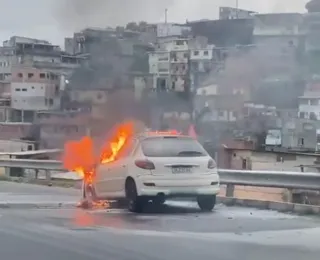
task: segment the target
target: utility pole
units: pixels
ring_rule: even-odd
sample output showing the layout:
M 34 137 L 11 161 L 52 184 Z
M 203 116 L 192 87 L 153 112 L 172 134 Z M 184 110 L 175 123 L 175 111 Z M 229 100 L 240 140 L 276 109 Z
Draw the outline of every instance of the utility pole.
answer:
M 166 7 L 165 12 L 165 24 L 167 24 L 167 17 L 168 9 Z
M 239 18 L 238 15 L 238 0 L 236 0 L 236 18 L 238 19 Z
M 168 9 L 166 7 L 165 12 L 165 25 L 166 35 L 167 37 L 169 33 L 168 32 L 167 18 Z

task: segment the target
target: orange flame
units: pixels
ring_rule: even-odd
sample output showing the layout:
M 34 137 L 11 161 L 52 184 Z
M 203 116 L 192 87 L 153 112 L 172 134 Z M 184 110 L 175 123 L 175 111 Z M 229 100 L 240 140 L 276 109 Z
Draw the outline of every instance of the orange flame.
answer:
M 69 170 L 77 173 L 84 178 L 88 178 L 88 176 L 85 176 L 85 172 L 90 172 L 94 169 L 95 162 L 93 150 L 93 142 L 91 138 L 86 136 L 81 139 L 82 140 L 76 141 L 71 141 L 66 143 L 64 148 L 63 163 L 65 168 Z
M 121 153 L 126 151 L 126 146 L 132 138 L 134 131 L 134 124 L 131 122 L 127 123 L 124 123 L 115 128 L 111 136 L 104 145 L 100 154 L 97 157 L 94 152 L 94 143 L 91 137 L 85 136 L 81 140 L 77 141 L 71 141 L 66 143 L 64 148 L 63 163 L 65 168 L 71 171 L 76 172 L 79 176 L 83 177 L 85 182 L 90 184 L 94 181 L 95 168 L 97 164 L 101 164 L 109 163 L 115 160 L 123 154 Z
M 105 164 L 105 163 L 109 163 L 115 160 L 120 154 L 125 146 L 129 141 L 132 137 L 134 132 L 134 126 L 132 122 L 128 122 L 130 123 L 125 123 L 116 128 L 113 135 L 103 148 L 102 151 L 100 159 L 100 163 Z

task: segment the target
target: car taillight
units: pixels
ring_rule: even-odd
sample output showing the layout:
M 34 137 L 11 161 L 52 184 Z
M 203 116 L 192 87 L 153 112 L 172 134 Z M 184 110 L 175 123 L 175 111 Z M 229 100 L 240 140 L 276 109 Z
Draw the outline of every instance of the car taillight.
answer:
M 147 160 L 136 160 L 135 163 L 136 166 L 140 168 L 148 170 L 152 170 L 156 168 L 155 167 L 153 163 L 151 161 Z
M 217 168 L 215 167 L 217 166 L 216 163 L 213 159 L 210 159 L 208 163 L 208 168 L 211 169 Z

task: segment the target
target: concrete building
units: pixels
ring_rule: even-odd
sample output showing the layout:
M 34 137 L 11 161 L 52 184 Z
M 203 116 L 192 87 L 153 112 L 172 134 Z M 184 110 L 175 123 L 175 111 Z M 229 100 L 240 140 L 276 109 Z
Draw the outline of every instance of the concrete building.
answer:
M 149 72 L 154 76 L 153 87 L 155 90 L 165 92 L 169 90 L 180 92 L 184 92 L 188 80 L 189 74 L 189 62 L 190 52 L 188 42 L 190 41 L 187 39 L 183 39 L 177 38 L 173 40 L 169 39 L 163 40 L 159 45 L 155 52 L 149 53 Z
M 159 91 L 168 91 L 168 90 L 176 92 L 195 91 L 200 82 L 210 73 L 213 66 L 214 54 L 214 46 L 209 44 L 208 43 L 206 38 L 202 37 L 198 37 L 193 39 L 181 38 L 170 38 L 162 39 L 157 49 L 153 52 L 149 53 L 149 71 L 154 77 L 154 83 L 153 88 Z
M 2 50 L 0 54 L 0 59 L 6 59 L 7 63 L 6 62 L 7 73 L 10 73 L 11 66 L 21 65 L 39 68 L 47 69 L 64 74 L 70 74 L 72 70 L 78 67 L 82 59 L 74 56 L 68 55 L 63 52 L 59 46 L 54 45 L 47 41 L 17 36 L 13 36 L 8 40 L 3 43 Z
M 237 8 L 228 7 L 222 6 L 224 7 L 219 7 L 219 19 L 223 20 L 236 19 L 248 19 L 252 18 L 253 14 L 256 14 L 256 12 L 252 11 L 245 10 Z
M 305 35 L 305 40 L 304 44 L 305 50 L 305 55 L 310 75 L 316 74 L 319 75 L 320 73 L 319 67 L 320 61 L 320 39 L 319 35 L 320 25 L 320 1 L 316 0 L 312 0 L 307 3 L 306 6 L 308 13 L 304 14 L 303 21 L 302 29 Z
M 10 140 L 15 139 L 15 140 L 27 137 L 30 133 L 32 129 L 32 124 L 30 123 L 26 123 L 16 122 L 18 123 L 12 122 L 1 122 L 0 125 L 0 130 L 1 128 L 0 135 L 0 140 Z
M 315 120 L 319 120 L 320 118 L 320 92 L 306 92 L 303 96 L 299 97 L 299 117 L 301 118 Z
M 156 35 L 159 40 L 159 38 L 174 37 L 185 37 L 189 35 L 191 31 L 191 29 L 189 26 L 173 23 L 160 23 L 156 24 Z
M 186 23 L 187 26 L 191 27 L 192 35 L 195 36 L 202 36 L 208 38 L 209 44 L 213 44 L 217 47 L 233 47 L 237 45 L 248 45 L 252 44 L 252 35 L 254 27 L 254 19 L 250 18 L 244 19 L 229 19 L 213 20 L 209 20 L 191 21 Z
M 63 111 L 46 111 L 37 113 L 36 124 L 39 129 L 40 149 L 63 148 L 66 141 L 74 140 L 78 140 L 84 136 L 90 134 L 90 113 L 86 112 L 78 111 L 73 111 L 69 112 Z
M 74 34 L 73 39 L 66 40 L 68 50 L 73 49 L 73 55 L 80 57 L 88 57 L 86 66 L 75 72 L 70 80 L 70 86 L 77 88 L 107 88 L 111 89 L 125 86 L 129 87 L 133 87 L 133 79 L 129 74 L 135 70 L 148 72 L 148 59 L 147 52 L 152 50 L 153 46 L 148 42 L 144 42 L 140 39 L 141 33 L 128 30 L 119 30 L 108 28 L 88 28 Z
M 24 122 L 24 121 L 31 122 L 34 120 L 36 112 L 42 110 L 55 110 L 60 108 L 61 95 L 60 86 L 60 75 L 45 70 L 35 69 L 37 68 L 23 67 L 12 67 L 11 92 L 11 96 L 12 120 Z
M 310 154 L 293 152 L 268 152 L 242 148 L 243 149 L 227 147 L 219 153 L 220 158 L 219 160 L 220 164 L 219 167 L 229 169 L 238 169 L 259 170 L 286 171 L 301 172 L 301 165 L 304 166 L 304 171 L 314 171 L 314 166 L 317 162 L 318 156 L 314 154 Z

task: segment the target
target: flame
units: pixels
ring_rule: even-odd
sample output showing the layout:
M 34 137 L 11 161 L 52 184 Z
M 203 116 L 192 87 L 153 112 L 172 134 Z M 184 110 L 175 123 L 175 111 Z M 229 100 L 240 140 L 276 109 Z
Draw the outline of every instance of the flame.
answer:
M 109 163 L 113 161 L 122 156 L 122 155 L 126 150 L 126 145 L 128 145 L 132 139 L 134 132 L 134 126 L 133 122 L 127 122 L 115 127 L 112 133 L 103 146 L 100 154 L 96 155 L 94 152 L 94 143 L 92 138 L 87 136 L 78 141 L 71 141 L 66 143 L 64 148 L 63 163 L 65 168 L 78 174 L 83 178 L 86 183 L 92 184 L 95 176 L 95 169 L 96 165 Z
M 117 159 L 117 158 L 123 150 L 123 149 L 127 143 L 128 144 L 131 139 L 133 135 L 134 130 L 134 126 L 132 122 L 128 122 L 121 125 L 115 128 L 113 135 L 103 148 L 102 151 L 100 159 L 100 164 L 104 164 L 112 162 Z
M 89 174 L 84 174 L 87 172 L 92 172 L 94 168 L 95 162 L 93 150 L 93 141 L 90 137 L 86 136 L 81 139 L 82 140 L 76 141 L 71 141 L 66 143 L 64 148 L 63 163 L 65 168 L 71 171 L 76 172 L 79 176 L 84 178 L 90 182 Z

